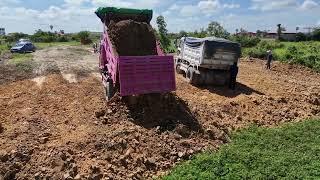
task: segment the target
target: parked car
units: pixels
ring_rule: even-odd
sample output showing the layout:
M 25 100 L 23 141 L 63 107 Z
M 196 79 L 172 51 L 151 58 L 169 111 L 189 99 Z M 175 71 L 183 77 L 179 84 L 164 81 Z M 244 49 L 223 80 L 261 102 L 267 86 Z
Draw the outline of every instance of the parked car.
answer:
M 19 42 L 21 43 L 17 43 L 14 47 L 11 48 L 11 53 L 20 53 L 35 52 L 36 48 L 31 42 Z

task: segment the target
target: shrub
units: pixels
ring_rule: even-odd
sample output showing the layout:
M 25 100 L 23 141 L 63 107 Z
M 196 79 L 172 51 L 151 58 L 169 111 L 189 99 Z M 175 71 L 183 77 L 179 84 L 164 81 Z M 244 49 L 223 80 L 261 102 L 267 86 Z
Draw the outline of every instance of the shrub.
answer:
M 267 51 L 268 50 L 272 50 L 280 48 L 283 48 L 285 45 L 282 43 L 275 41 L 262 41 L 258 44 L 258 48 L 261 48 Z
M 320 43 L 308 41 L 309 42 L 291 43 L 283 43 L 267 41 L 261 41 L 258 45 L 252 48 L 245 48 L 242 53 L 246 56 L 257 58 L 264 58 L 266 55 L 266 51 L 270 49 L 273 50 L 273 55 L 275 60 L 278 60 L 292 64 L 298 64 L 312 68 L 320 72 Z
M 243 53 L 246 54 L 250 57 L 257 58 L 265 58 L 266 56 L 266 51 L 262 50 L 264 49 L 256 48 L 250 48 L 252 49 L 248 49 L 247 52 Z
M 307 40 L 307 36 L 303 33 L 299 32 L 301 33 L 297 33 L 296 37 L 296 41 L 300 42 L 301 41 L 306 41 Z
M 312 34 L 312 39 L 316 41 L 320 41 L 320 29 L 316 29 Z
M 296 46 L 288 46 L 287 51 L 289 53 L 293 55 L 296 55 L 298 52 L 298 50 Z
M 284 44 L 278 42 L 264 41 L 260 41 L 255 47 L 245 50 L 243 54 L 246 56 L 257 58 L 264 58 L 266 57 L 266 53 L 268 50 L 272 50 L 284 47 Z
M 5 37 L 5 41 L 9 43 L 17 42 L 19 39 L 24 38 L 29 38 L 29 35 L 22 33 L 12 33 L 6 36 Z
M 70 40 L 65 36 L 61 36 L 56 40 L 59 42 L 68 42 Z
M 77 34 L 77 35 L 80 40 L 81 44 L 88 44 L 92 43 L 92 40 L 89 38 L 90 34 L 88 31 L 82 31 Z
M 261 40 L 260 38 L 247 36 L 245 35 L 235 35 L 231 37 L 230 36 L 230 40 L 237 42 L 243 47 L 253 47 L 257 45 Z

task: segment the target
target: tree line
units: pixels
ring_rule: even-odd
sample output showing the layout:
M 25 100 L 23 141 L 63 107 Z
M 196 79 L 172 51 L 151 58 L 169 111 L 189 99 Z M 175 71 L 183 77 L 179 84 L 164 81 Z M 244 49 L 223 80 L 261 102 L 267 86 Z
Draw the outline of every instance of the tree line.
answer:
M 179 39 L 183 37 L 196 37 L 201 38 L 213 36 L 219 38 L 223 38 L 240 43 L 242 47 L 253 47 L 257 45 L 261 40 L 263 38 L 269 33 L 266 31 L 257 30 L 255 36 L 250 35 L 247 30 L 240 28 L 241 29 L 236 29 L 236 33 L 234 34 L 229 33 L 221 24 L 215 21 L 210 22 L 206 28 L 201 28 L 192 32 L 188 32 L 183 30 L 177 33 L 168 33 L 168 30 L 166 29 L 167 25 L 163 16 L 159 16 L 157 19 L 158 32 L 158 37 L 164 50 L 169 51 L 171 46 L 170 41 L 171 40 Z M 320 41 L 320 28 L 317 28 L 311 34 L 297 33 L 296 36 L 295 41 L 307 41 L 311 40 L 316 41 Z M 282 37 L 283 32 L 287 30 L 279 24 L 277 26 L 277 31 L 278 41 L 286 41 Z
M 96 40 L 100 38 L 100 35 L 91 33 L 88 31 L 82 31 L 78 33 L 65 34 L 47 31 L 42 31 L 44 30 L 38 29 L 33 35 L 29 35 L 24 33 L 11 33 L 3 37 L 5 43 L 14 43 L 18 41 L 20 39 L 28 39 L 32 41 L 33 42 L 42 42 L 46 43 L 57 42 L 61 42 L 78 41 L 82 43 L 83 44 L 88 44 L 92 43 L 93 40 Z

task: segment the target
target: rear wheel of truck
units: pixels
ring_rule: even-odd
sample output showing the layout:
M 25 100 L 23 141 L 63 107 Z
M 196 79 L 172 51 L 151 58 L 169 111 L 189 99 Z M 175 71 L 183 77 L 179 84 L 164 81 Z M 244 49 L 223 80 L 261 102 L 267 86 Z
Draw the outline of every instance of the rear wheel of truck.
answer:
M 181 66 L 182 65 L 178 64 L 176 66 L 176 72 L 179 74 L 183 74 L 183 72 L 180 68 Z
M 113 83 L 113 82 L 114 81 L 110 80 L 108 81 L 107 81 L 105 89 L 105 97 L 107 101 L 112 100 L 110 99 L 114 96 L 115 92 L 115 89 Z
M 188 68 L 186 75 L 186 78 L 188 82 L 189 83 L 193 85 L 196 85 L 195 74 L 194 70 L 191 66 L 191 68 Z

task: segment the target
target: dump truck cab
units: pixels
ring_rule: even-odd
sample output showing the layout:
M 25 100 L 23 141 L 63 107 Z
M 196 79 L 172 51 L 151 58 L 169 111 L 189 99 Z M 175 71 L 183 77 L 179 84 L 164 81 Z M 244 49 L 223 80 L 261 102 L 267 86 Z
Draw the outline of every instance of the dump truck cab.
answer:
M 181 74 L 185 74 L 185 77 L 193 84 L 202 84 L 206 85 L 211 84 L 224 85 L 228 83 L 230 76 L 230 67 L 236 63 L 238 63 L 241 53 L 241 48 L 239 44 L 225 39 L 212 37 L 203 38 L 183 37 L 178 42 L 178 54 L 176 58 L 176 71 Z

